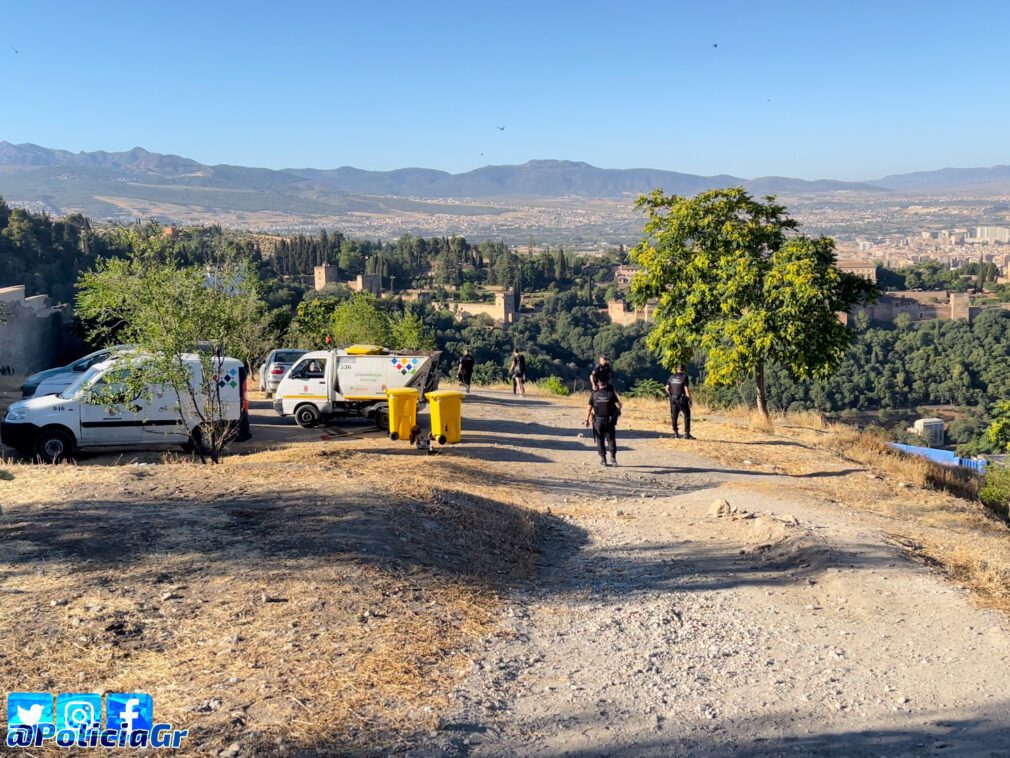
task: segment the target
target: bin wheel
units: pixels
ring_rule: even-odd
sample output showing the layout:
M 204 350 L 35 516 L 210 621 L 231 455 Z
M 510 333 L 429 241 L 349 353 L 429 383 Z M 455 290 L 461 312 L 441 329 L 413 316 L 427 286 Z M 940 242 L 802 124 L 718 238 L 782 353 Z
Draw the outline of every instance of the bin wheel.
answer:
M 311 428 L 317 426 L 320 420 L 320 414 L 318 410 L 314 405 L 307 404 L 299 407 L 295 410 L 295 419 L 299 426 L 306 428 Z
M 439 435 L 437 439 L 440 445 L 441 444 L 446 444 L 448 438 L 444 435 Z
M 389 434 L 389 438 L 394 441 L 395 441 L 399 439 L 399 434 L 396 432 L 392 432 Z

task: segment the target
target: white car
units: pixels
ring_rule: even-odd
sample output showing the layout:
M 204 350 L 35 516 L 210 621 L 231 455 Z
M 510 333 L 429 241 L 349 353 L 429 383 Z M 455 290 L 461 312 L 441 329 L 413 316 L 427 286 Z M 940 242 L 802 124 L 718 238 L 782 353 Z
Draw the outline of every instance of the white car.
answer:
M 27 378 L 21 387 L 22 398 L 60 393 L 76 380 L 84 372 L 92 366 L 104 361 L 111 355 L 129 350 L 130 346 L 118 345 L 108 348 L 104 348 L 91 353 L 67 365 L 53 368 L 38 372 Z
M 259 388 L 269 399 L 275 392 L 283 377 L 294 363 L 308 351 L 297 349 L 276 349 L 271 351 L 259 369 Z

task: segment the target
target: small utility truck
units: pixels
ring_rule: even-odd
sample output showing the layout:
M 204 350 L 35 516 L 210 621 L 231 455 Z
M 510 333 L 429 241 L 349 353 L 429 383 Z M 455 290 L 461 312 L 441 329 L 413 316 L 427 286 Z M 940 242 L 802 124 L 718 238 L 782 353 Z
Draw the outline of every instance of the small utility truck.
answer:
M 438 388 L 439 376 L 438 368 L 439 352 L 391 351 L 378 346 L 355 345 L 343 349 L 311 352 L 305 354 L 287 371 L 277 388 L 273 408 L 281 416 L 293 415 L 299 426 L 310 428 L 336 416 L 361 416 L 373 420 L 379 428 L 388 429 L 387 389 L 413 387 L 419 391 L 419 404 L 425 403 L 425 394 Z

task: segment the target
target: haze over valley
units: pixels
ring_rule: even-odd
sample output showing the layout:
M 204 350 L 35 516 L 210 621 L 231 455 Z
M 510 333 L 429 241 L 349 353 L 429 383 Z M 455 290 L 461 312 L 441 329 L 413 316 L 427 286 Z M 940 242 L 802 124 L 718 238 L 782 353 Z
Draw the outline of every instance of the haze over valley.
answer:
M 490 165 L 459 174 L 424 168 L 372 171 L 346 166 L 334 169 L 297 168 L 279 170 L 228 165 L 207 165 L 185 157 L 151 152 L 139 147 L 123 152 L 71 152 L 32 145 L 0 142 L 0 194 L 11 204 L 59 216 L 78 211 L 94 219 L 120 222 L 152 218 L 171 224 L 214 224 L 263 232 L 296 232 L 335 227 L 355 236 L 384 237 L 454 233 L 474 239 L 491 238 L 520 244 L 529 240 L 587 248 L 637 241 L 643 220 L 633 207 L 634 198 L 659 186 L 664 192 L 690 195 L 717 187 L 743 186 L 756 195 L 774 194 L 789 200 L 794 214 L 811 232 L 835 235 L 842 243 L 862 235 L 909 234 L 928 227 L 1007 223 L 1010 218 L 1010 166 L 927 171 L 856 182 L 771 176 L 750 179 L 727 174 L 706 176 L 655 169 L 608 169 L 568 160 L 532 160 L 520 165 Z

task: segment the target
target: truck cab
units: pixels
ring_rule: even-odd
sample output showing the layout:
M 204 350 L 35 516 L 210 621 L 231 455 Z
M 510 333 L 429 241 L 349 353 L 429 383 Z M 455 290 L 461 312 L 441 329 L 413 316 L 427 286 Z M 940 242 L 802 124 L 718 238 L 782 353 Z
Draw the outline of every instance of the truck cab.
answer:
M 438 388 L 438 352 L 392 352 L 378 346 L 352 346 L 344 349 L 308 352 L 296 362 L 280 382 L 273 405 L 275 411 L 282 416 L 293 415 L 297 423 L 304 427 L 313 427 L 331 417 L 360 415 L 373 420 L 382 428 L 388 413 L 386 389 L 402 387 L 417 387 L 423 400 L 424 393 Z

